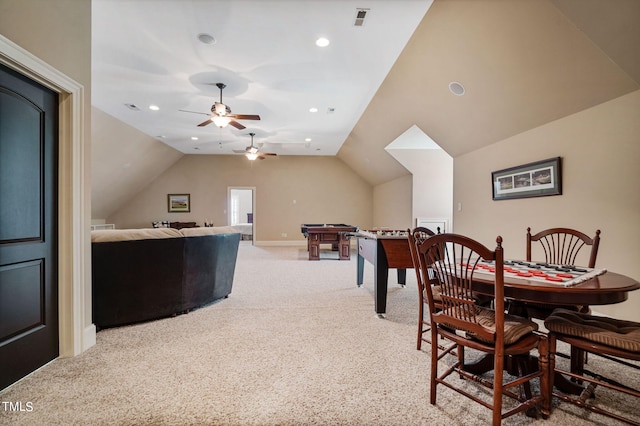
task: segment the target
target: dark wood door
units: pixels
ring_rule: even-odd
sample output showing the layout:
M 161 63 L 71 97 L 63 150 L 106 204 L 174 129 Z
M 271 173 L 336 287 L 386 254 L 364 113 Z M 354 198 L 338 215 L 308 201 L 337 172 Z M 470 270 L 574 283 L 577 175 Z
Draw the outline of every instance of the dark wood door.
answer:
M 58 98 L 56 93 L 5 67 L 0 65 L 0 390 L 59 356 L 58 328 L 57 213 Z

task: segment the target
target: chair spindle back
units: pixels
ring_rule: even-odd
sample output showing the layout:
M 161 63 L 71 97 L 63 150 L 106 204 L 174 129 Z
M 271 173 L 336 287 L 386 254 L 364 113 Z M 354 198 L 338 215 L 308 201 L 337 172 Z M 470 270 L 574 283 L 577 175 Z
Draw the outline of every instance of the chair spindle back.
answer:
M 526 261 L 532 261 L 532 242 L 539 242 L 545 256 L 545 261 L 552 264 L 565 265 L 576 265 L 576 259 L 581 250 L 586 246 L 590 246 L 591 250 L 587 267 L 594 268 L 595 266 L 601 231 L 597 229 L 595 237 L 591 237 L 579 231 L 568 228 L 552 228 L 541 231 L 534 235 L 531 235 L 531 228 L 527 228 Z
M 417 247 L 420 255 L 421 269 L 425 272 L 429 267 L 434 271 L 440 285 L 442 310 L 432 314 L 432 321 L 451 327 L 471 332 L 481 340 L 491 342 L 503 339 L 500 330 L 495 331 L 489 330 L 480 324 L 476 315 L 478 309 L 474 296 L 473 283 L 477 273 L 480 269 L 478 265 L 481 260 L 492 261 L 494 268 L 494 292 L 496 319 L 496 324 L 504 324 L 504 298 L 502 238 L 498 236 L 496 250 L 492 251 L 481 244 L 465 236 L 453 234 L 441 234 L 430 237 Z

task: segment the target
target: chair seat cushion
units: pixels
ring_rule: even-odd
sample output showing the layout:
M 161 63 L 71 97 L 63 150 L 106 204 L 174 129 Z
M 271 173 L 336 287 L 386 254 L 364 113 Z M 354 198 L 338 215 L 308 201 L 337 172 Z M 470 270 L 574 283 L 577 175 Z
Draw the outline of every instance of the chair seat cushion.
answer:
M 528 319 L 514 315 L 504 314 L 504 342 L 506 346 L 515 343 L 523 337 L 538 329 L 538 324 Z M 476 313 L 476 319 L 478 324 L 489 331 L 495 333 L 496 328 L 495 311 L 491 309 L 478 306 L 474 306 Z M 481 336 L 468 331 L 467 334 L 476 339 L 490 344 L 495 343 Z M 447 311 L 452 308 L 443 311 L 443 314 L 447 315 Z M 462 315 L 453 315 L 453 317 L 459 317 Z
M 504 341 L 505 345 L 510 345 L 516 342 L 526 335 L 538 329 L 538 324 L 528 319 L 514 315 L 504 314 Z M 480 307 L 478 307 L 477 316 L 478 323 L 484 327 L 491 330 L 495 330 L 495 311 L 491 309 Z
M 432 285 L 431 288 L 434 301 L 442 302 L 441 290 L 441 286 L 439 285 Z
M 545 321 L 546 328 L 550 331 L 560 334 L 577 337 L 597 343 L 602 344 L 626 351 L 640 353 L 640 323 L 622 320 L 606 317 L 595 316 L 576 312 L 564 309 L 556 309 Z

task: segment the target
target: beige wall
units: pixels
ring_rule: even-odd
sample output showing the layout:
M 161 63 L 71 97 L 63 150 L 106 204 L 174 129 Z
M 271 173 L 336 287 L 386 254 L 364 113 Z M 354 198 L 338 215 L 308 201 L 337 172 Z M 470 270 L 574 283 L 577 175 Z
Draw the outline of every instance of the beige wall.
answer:
M 388 228 L 402 230 L 412 227 L 412 175 L 407 175 L 376 186 L 374 187 L 373 196 L 373 226 L 380 228 Z
M 92 197 L 92 218 L 94 222 L 104 223 L 106 218 L 115 212 L 121 206 L 149 184 L 163 172 L 181 158 L 184 154 L 122 122 L 94 107 L 92 111 L 92 170 L 93 174 Z
M 371 227 L 373 188 L 336 157 L 284 156 L 251 162 L 243 156 L 197 155 L 185 155 L 115 213 L 107 218 L 108 223 L 113 223 L 119 228 L 150 227 L 153 220 L 194 221 L 201 225 L 206 218 L 216 225 L 227 225 L 227 199 L 229 187 L 256 187 L 256 203 L 254 208 L 255 238 L 256 242 L 273 242 L 304 239 L 300 231 L 300 223 L 346 223 L 363 227 Z M 167 213 L 167 197 L 168 193 L 189 193 L 191 197 L 191 213 Z
M 91 0 L 57 0 L 53 1 L 31 0 L 0 0 L 0 33 L 12 41 L 83 85 L 87 96 L 86 111 L 86 119 L 90 119 L 91 59 Z
M 545 125 L 454 159 L 454 203 L 462 203 L 462 210 L 454 212 L 454 232 L 470 235 L 490 247 L 495 246 L 496 235 L 503 235 L 506 258 L 520 258 L 524 257 L 526 228 L 530 226 L 533 231 L 556 226 L 576 228 L 590 235 L 597 229 L 602 230 L 597 266 L 621 273 L 640 281 L 640 189 L 640 119 L 640 90 L 630 94 Z M 515 200 L 492 201 L 490 175 L 492 171 L 560 155 L 563 160 L 563 195 Z M 592 307 L 596 311 L 636 321 L 640 320 L 640 290 L 631 293 L 628 301 L 618 305 Z

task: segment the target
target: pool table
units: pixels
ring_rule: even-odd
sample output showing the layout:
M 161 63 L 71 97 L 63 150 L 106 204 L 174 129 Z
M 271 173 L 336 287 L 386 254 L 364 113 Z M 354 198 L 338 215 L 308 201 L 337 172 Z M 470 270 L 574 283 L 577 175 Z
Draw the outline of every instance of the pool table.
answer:
M 320 244 L 332 244 L 332 251 L 338 251 L 339 260 L 350 260 L 350 237 L 352 233 L 357 231 L 359 227 L 343 224 L 301 224 L 301 231 L 307 239 L 307 246 L 309 254 L 309 260 L 320 260 Z

